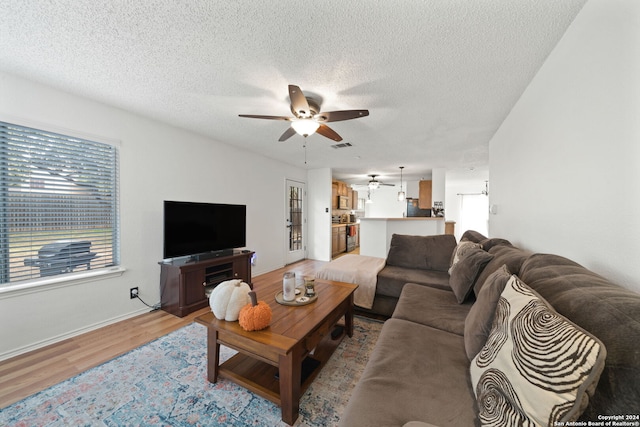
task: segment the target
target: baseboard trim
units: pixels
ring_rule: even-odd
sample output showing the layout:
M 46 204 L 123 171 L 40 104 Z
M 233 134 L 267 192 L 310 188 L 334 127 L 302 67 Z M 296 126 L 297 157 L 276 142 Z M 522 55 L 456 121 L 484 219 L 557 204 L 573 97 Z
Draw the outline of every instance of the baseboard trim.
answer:
M 114 317 L 104 321 L 95 323 L 91 325 L 49 338 L 21 347 L 0 354 L 0 361 L 2 361 L 25 354 L 31 351 L 37 350 L 42 348 L 79 335 L 128 319 L 149 312 L 150 308 L 142 308 L 121 316 Z

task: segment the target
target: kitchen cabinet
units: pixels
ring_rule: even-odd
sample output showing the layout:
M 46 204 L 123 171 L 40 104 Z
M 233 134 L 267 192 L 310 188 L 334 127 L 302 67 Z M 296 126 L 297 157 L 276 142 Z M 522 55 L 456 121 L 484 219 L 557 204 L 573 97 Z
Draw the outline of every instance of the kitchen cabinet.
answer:
M 342 253 L 346 251 L 346 225 L 334 225 L 332 228 L 332 257 L 338 254 Z
M 340 254 L 356 248 L 360 246 L 360 228 L 359 224 L 351 223 L 345 224 L 336 224 L 332 225 L 332 258 Z M 355 235 L 350 238 L 352 243 L 353 243 L 351 248 L 348 247 L 347 242 L 347 234 L 352 226 L 355 228 Z
M 341 181 L 334 181 L 334 182 L 337 186 L 337 191 L 338 191 L 337 195 L 340 196 L 347 196 L 348 187 L 346 183 Z
M 358 209 L 358 192 L 354 190 L 353 189 L 351 196 L 351 209 L 354 210 Z
M 351 187 L 344 182 L 336 180 L 332 182 L 332 200 L 331 202 L 332 210 L 346 210 L 355 209 L 357 206 L 357 192 L 353 191 Z M 356 203 L 353 202 L 354 193 L 356 194 Z M 344 201 L 341 205 L 340 200 Z
M 420 180 L 419 183 L 419 200 L 418 204 L 420 209 L 432 209 L 432 180 Z

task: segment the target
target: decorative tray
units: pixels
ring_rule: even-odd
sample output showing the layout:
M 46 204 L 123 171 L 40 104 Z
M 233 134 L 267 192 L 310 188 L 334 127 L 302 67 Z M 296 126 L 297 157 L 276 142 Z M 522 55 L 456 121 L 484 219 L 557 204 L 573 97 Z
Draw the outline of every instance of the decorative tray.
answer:
M 292 306 L 301 306 L 309 304 L 315 302 L 317 299 L 317 294 L 312 297 L 307 297 L 302 294 L 299 289 L 296 289 L 296 295 L 294 301 L 285 301 L 283 298 L 283 291 L 278 292 L 275 296 L 276 302 L 283 305 Z

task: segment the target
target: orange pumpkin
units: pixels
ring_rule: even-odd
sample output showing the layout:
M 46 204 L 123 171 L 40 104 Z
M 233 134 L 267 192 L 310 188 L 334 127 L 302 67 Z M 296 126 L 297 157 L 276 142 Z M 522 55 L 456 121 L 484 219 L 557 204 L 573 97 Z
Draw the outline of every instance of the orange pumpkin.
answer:
M 272 312 L 270 306 L 262 300 L 258 302 L 256 293 L 253 290 L 248 293 L 252 303 L 243 306 L 239 313 L 239 323 L 242 328 L 247 331 L 255 331 L 263 329 L 269 326 L 272 316 Z

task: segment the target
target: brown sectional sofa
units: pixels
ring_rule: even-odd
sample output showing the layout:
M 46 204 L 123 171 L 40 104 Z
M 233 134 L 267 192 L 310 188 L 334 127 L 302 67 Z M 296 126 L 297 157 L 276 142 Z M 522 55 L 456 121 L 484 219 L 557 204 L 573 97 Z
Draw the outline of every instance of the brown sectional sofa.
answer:
M 407 283 L 416 283 L 443 289 L 449 289 L 449 276 L 447 272 L 450 266 L 451 254 L 456 246 L 456 238 L 451 235 L 430 236 L 424 239 L 417 239 L 411 236 L 393 234 L 389 252 L 384 268 L 377 274 L 376 292 L 373 307 L 369 310 L 361 309 L 364 311 L 385 316 L 392 316 L 403 287 Z
M 478 313 L 482 313 L 487 296 L 499 281 L 496 277 L 509 277 L 506 273 L 514 273 L 557 312 L 591 335 L 600 345 L 599 357 L 607 357 L 598 369 L 592 368 L 591 388 L 580 389 L 585 402 L 577 410 L 582 421 L 603 421 L 603 416 L 640 416 L 640 294 L 620 287 L 568 259 L 555 255 L 530 253 L 513 246 L 505 239 L 488 239 L 476 232 L 467 231 L 460 240 L 480 243 L 485 254 L 476 253 L 484 258 L 482 267 L 472 273 L 471 293 L 463 302 L 459 302 L 460 291 L 444 283 L 442 259 L 449 259 L 444 274 L 453 281 L 455 273 L 446 273 L 456 245 L 451 243 L 451 236 L 394 236 L 389 255 L 392 264 L 384 268 L 377 279 L 385 285 L 380 291 L 384 304 L 374 304 L 374 308 L 394 306 L 391 318 L 385 322 L 373 352 L 362 376 L 355 388 L 340 421 L 341 427 L 404 426 L 472 426 L 481 424 L 470 368 L 473 363 L 468 354 L 473 338 L 470 331 L 477 328 Z M 427 248 L 420 255 L 431 256 L 435 250 L 435 272 L 424 269 L 431 261 L 418 261 L 415 248 Z M 406 271 L 410 264 L 392 258 L 407 255 L 412 262 L 421 263 L 414 273 Z M 495 425 L 510 425 L 515 422 L 503 420 Z M 405 282 L 409 277 L 421 279 L 417 283 Z M 476 302 L 477 308 L 468 316 Z M 432 285 L 429 277 L 437 278 Z M 486 285 L 481 298 L 476 299 Z

